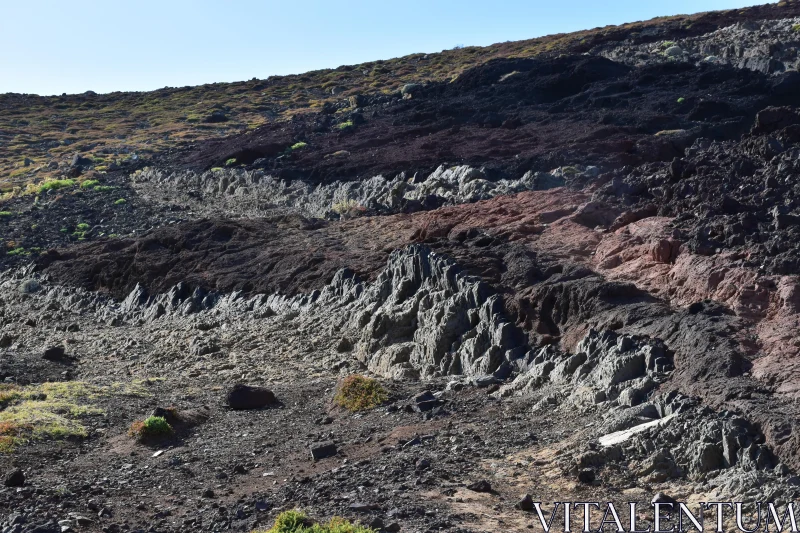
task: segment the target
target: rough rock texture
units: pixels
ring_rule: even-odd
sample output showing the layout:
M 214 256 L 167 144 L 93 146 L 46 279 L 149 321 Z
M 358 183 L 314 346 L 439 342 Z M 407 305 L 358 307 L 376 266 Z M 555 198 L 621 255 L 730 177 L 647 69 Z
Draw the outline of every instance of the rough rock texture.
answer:
M 645 44 L 634 46 L 606 46 L 593 51 L 604 57 L 627 64 L 637 66 L 676 61 L 703 63 L 727 64 L 742 69 L 747 69 L 769 74 L 788 71 L 797 71 L 800 64 L 798 49 L 800 45 L 800 32 L 797 28 L 800 23 L 800 17 L 775 20 L 750 20 L 738 23 L 701 36 Z
M 242 531 L 262 528 L 279 509 L 302 505 L 391 524 L 402 520 L 421 530 L 523 531 L 530 519 L 512 507 L 522 493 L 540 501 L 629 498 L 648 503 L 657 498 L 793 500 L 800 482 L 800 339 L 800 247 L 800 89 L 789 26 L 800 4 L 708 15 L 691 28 L 675 21 L 626 37 L 610 28 L 603 39 L 573 45 L 582 54 L 488 62 L 448 82 L 409 87 L 395 95 L 367 95 L 241 135 L 155 156 L 139 173 L 112 177 L 131 208 L 108 223 L 109 211 L 94 194 L 52 195 L 0 221 L 13 239 L 32 231 L 45 251 L 39 257 L 4 254 L 1 265 L 18 265 L 0 275 L 0 379 L 28 388 L 45 381 L 88 380 L 97 388 L 83 399 L 133 390 L 141 396 L 114 396 L 106 416 L 84 416 L 81 446 L 28 442 L 20 462 L 34 485 L 79 472 L 81 493 L 115 494 L 131 518 L 146 487 L 156 495 L 190 485 L 192 490 L 154 510 L 164 531 L 205 525 Z M 137 461 L 123 433 L 144 412 L 175 403 L 182 413 L 201 408 L 208 418 L 180 437 L 173 448 Z M 339 376 L 370 373 L 387 389 L 388 403 L 372 411 L 349 413 L 331 403 Z M 268 388 L 282 400 L 274 409 L 225 410 L 225 392 L 237 382 Z M 93 222 L 85 234 L 49 236 L 79 215 Z M 39 501 L 52 519 L 63 509 L 50 488 Z M 67 357 L 47 361 L 41 354 L 57 345 Z M 17 503 L 26 494 L 0 492 L 0 503 Z M 486 479 L 492 492 L 469 491 L 468 485 Z M 57 450 L 42 470 L 41 450 Z M 219 504 L 197 508 L 195 496 Z M 123 238 L 103 235 L 119 225 Z
M 549 172 L 527 172 L 517 179 L 490 181 L 483 170 L 463 165 L 446 168 L 441 165 L 427 177 L 418 173 L 408 176 L 403 171 L 391 180 L 379 175 L 363 181 L 349 181 L 315 185 L 304 181 L 276 179 L 259 169 L 218 169 L 202 172 L 187 170 L 170 172 L 147 168 L 133 175 L 135 187 L 144 197 L 174 205 L 178 203 L 206 216 L 219 216 L 233 213 L 252 217 L 273 214 L 277 211 L 295 212 L 312 218 L 336 218 L 373 213 L 386 213 L 421 210 L 442 205 L 477 201 L 528 190 L 544 190 L 565 185 L 565 173 L 572 179 L 578 179 L 584 175 L 597 176 L 597 167 L 582 168 L 574 166 L 555 169 Z

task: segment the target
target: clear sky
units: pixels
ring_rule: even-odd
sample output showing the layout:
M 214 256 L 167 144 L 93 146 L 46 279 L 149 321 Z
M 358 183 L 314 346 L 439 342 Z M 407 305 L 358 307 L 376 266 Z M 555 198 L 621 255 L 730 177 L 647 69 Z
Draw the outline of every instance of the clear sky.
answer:
M 484 45 L 677 14 L 766 4 L 765 0 L 305 0 L 131 0 L 0 0 L 0 92 L 51 94 L 151 89 L 267 77 L 395 57 L 418 52 L 436 52 L 459 45 Z

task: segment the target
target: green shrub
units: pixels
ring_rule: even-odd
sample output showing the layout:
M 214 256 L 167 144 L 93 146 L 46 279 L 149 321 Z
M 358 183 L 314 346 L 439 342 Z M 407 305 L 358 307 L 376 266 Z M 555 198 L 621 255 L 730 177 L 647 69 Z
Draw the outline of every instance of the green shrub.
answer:
M 261 532 L 255 531 L 252 533 L 374 533 L 375 530 L 358 525 L 353 524 L 341 518 L 335 517 L 330 520 L 327 524 L 315 523 L 307 517 L 304 513 L 294 510 L 290 510 L 279 514 L 273 526 L 270 530 Z
M 237 163 L 237 159 L 235 158 L 230 158 L 226 160 L 225 165 L 226 166 L 231 166 L 236 164 Z
M 53 180 L 45 182 L 40 185 L 38 189 L 38 193 L 42 193 L 51 190 L 57 190 L 62 188 L 71 187 L 75 185 L 74 180 L 70 179 L 65 179 L 61 180 Z
M 83 182 L 82 182 L 80 186 L 83 189 L 89 189 L 93 188 L 99 184 L 99 180 L 87 180 Z
M 307 143 L 303 142 L 298 142 L 291 146 L 291 150 L 298 150 L 307 147 Z
M 682 104 L 685 103 L 686 99 L 683 97 L 679 97 L 677 101 L 678 104 Z
M 24 247 L 18 247 L 8 251 L 7 254 L 9 256 L 15 256 L 30 255 L 30 251 L 26 251 Z
M 795 24 L 792 29 L 796 32 L 800 32 L 800 24 Z
M 96 192 L 107 192 L 112 190 L 116 187 L 104 185 L 97 185 L 92 189 Z
M 13 216 L 13 213 L 9 211 L 0 211 L 0 218 Z
M 376 380 L 359 375 L 352 375 L 345 378 L 340 385 L 334 398 L 334 402 L 338 405 L 354 412 L 373 408 L 378 406 L 388 400 L 388 394 L 384 388 Z
M 341 123 L 337 126 L 340 130 L 343 130 L 354 127 L 353 121 L 349 120 L 348 121 Z
M 87 223 L 80 223 L 76 225 L 76 230 L 79 231 L 87 231 L 90 227 L 91 226 Z
M 169 436 L 173 433 L 173 428 L 164 417 L 151 416 L 143 421 L 135 421 L 131 426 L 129 430 L 129 435 L 141 441 L 155 440 Z
M 126 199 L 122 198 L 120 198 L 114 202 L 114 205 L 122 205 L 126 203 L 127 202 Z

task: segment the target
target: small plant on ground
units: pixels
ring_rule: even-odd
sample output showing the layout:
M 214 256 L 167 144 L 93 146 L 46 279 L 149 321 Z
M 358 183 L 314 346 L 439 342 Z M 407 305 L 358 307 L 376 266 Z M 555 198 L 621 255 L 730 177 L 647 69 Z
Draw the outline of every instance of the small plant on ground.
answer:
M 107 192 L 114 189 L 116 187 L 104 185 L 97 185 L 92 189 L 96 192 Z
M 78 238 L 78 240 L 85 240 L 86 236 L 90 229 L 90 225 L 87 223 L 80 223 L 76 225 L 76 229 L 72 234 L 72 236 Z
M 388 400 L 388 394 L 381 384 L 377 380 L 365 377 L 361 375 L 352 375 L 345 378 L 340 385 L 334 398 L 334 402 L 338 405 L 354 412 L 373 408 L 378 406 Z
M 226 166 L 231 166 L 236 164 L 237 163 L 237 159 L 235 158 L 230 158 L 226 160 L 225 165 Z
M 114 205 L 121 205 L 126 203 L 127 202 L 126 199 L 122 198 L 120 198 L 114 202 Z
M 335 213 L 345 218 L 354 218 L 364 214 L 366 212 L 366 208 L 358 203 L 356 200 L 350 199 L 333 204 L 331 209 Z
M 290 510 L 279 514 L 272 528 L 267 531 L 255 531 L 252 533 L 374 533 L 375 530 L 352 523 L 339 517 L 334 517 L 327 524 L 315 523 L 307 517 L 304 513 L 294 510 Z
M 129 434 L 141 442 L 159 439 L 170 436 L 173 432 L 172 426 L 168 423 L 164 417 L 151 416 L 143 421 L 135 421 L 131 426 L 129 430 Z
M 15 256 L 30 255 L 30 252 L 26 251 L 24 247 L 17 247 L 8 251 L 7 254 L 9 256 Z
M 38 188 L 38 193 L 42 193 L 51 190 L 57 190 L 63 188 L 71 187 L 75 185 L 74 180 L 70 179 L 66 179 L 60 180 L 56 179 L 56 180 L 47 181 L 41 184 Z
M 303 142 L 297 142 L 291 146 L 291 150 L 298 150 L 307 147 L 307 143 Z
M 13 213 L 9 211 L 0 211 L 0 218 L 9 217 L 13 216 Z
M 343 130 L 354 127 L 353 121 L 349 120 L 348 121 L 341 123 L 337 126 L 340 130 Z
M 800 24 L 796 24 L 791 28 L 796 32 L 800 32 Z
M 6 385 L 0 386 L 0 453 L 13 452 L 15 448 L 33 440 L 76 438 L 87 437 L 87 428 L 80 422 L 86 417 L 104 414 L 102 410 L 86 403 L 101 393 L 101 389 L 82 382 L 49 382 L 30 386 Z
M 683 97 L 681 97 L 677 99 L 677 103 L 680 104 L 682 104 L 687 100 Z
M 99 180 L 94 180 L 90 179 L 85 181 L 81 183 L 80 187 L 83 189 L 92 189 L 100 183 Z

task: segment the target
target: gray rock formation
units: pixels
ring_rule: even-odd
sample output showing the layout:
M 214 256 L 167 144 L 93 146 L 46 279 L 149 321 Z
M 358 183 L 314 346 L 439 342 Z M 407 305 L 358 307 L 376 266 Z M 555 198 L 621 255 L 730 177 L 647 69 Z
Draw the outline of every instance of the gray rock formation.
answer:
M 584 174 L 595 176 L 600 171 L 595 167 L 562 167 L 549 172 L 527 172 L 520 179 L 490 181 L 482 170 L 466 166 L 440 167 L 427 177 L 416 174 L 410 176 L 403 172 L 391 179 L 380 175 L 361 181 L 341 181 L 326 185 L 315 185 L 302 181 L 289 181 L 276 179 L 260 170 L 230 169 L 217 169 L 200 173 L 189 171 L 170 172 L 153 168 L 147 168 L 132 175 L 133 185 L 141 195 L 153 201 L 184 205 L 199 213 L 207 215 L 236 213 L 245 216 L 262 216 L 268 213 L 289 211 L 316 218 L 346 216 L 352 208 L 365 209 L 383 213 L 400 211 L 410 202 L 424 202 L 431 196 L 439 202 L 454 204 L 477 201 L 528 190 L 543 190 L 565 185 L 567 178 L 575 178 Z
M 703 62 L 729 64 L 737 68 L 748 69 L 768 74 L 790 70 L 797 70 L 800 65 L 800 58 L 797 53 L 800 46 L 800 32 L 797 28 L 800 23 L 800 18 L 760 21 L 749 21 L 732 25 L 704 35 L 673 41 L 663 41 L 638 45 L 627 45 L 599 48 L 591 52 L 613 60 L 636 66 L 672 61 L 685 61 L 698 64 Z

